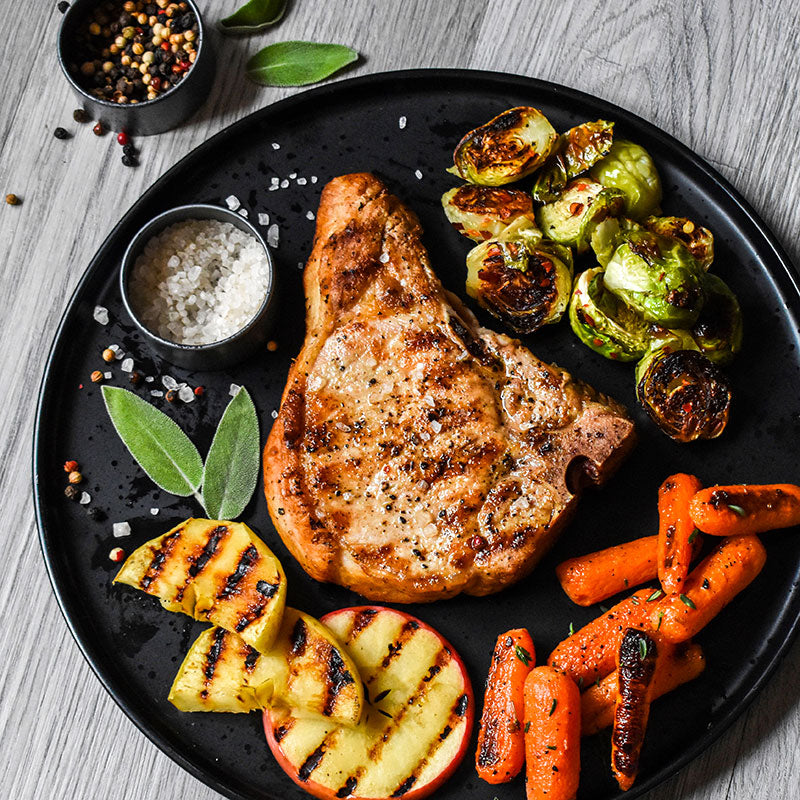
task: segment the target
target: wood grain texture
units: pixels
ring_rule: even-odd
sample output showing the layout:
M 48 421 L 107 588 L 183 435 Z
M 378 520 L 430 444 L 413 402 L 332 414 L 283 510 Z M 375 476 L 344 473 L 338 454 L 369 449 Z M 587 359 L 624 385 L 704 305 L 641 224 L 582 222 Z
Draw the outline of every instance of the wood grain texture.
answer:
M 0 206 L 0 250 L 2 254 L 0 362 L 4 399 L 0 406 L 0 503 L 4 559 L 0 571 L 0 653 L 0 784 L 3 796 L 19 800 L 220 798 L 162 755 L 117 709 L 83 660 L 60 615 L 41 561 L 30 497 L 30 449 L 35 398 L 45 356 L 64 306 L 87 263 L 121 214 L 150 183 L 204 139 L 253 110 L 296 91 L 257 88 L 242 78 L 247 55 L 270 41 L 294 38 L 341 42 L 357 48 L 365 57 L 344 76 L 411 67 L 469 67 L 521 73 L 570 85 L 619 104 L 657 124 L 706 158 L 744 194 L 799 263 L 800 176 L 795 159 L 797 119 L 793 81 L 800 68 L 796 45 L 800 30 L 800 4 L 789 1 L 777 16 L 773 5 L 754 0 L 625 0 L 612 4 L 597 0 L 464 0 L 454 3 L 419 0 L 397 3 L 350 0 L 295 0 L 282 24 L 260 37 L 224 40 L 224 64 L 204 110 L 179 130 L 140 141 L 142 167 L 126 170 L 112 136 L 98 138 L 70 118 L 75 103 L 58 72 L 53 46 L 60 17 L 52 1 L 32 3 L 4 3 L 5 24 L 15 35 L 4 43 L 5 82 L 0 100 L 0 172 L 3 194 L 13 191 L 24 199 L 22 207 Z M 649 796 L 650 800 L 794 800 L 800 780 L 800 643 L 796 643 L 775 677 L 741 720 L 701 757 Z M 238 6 L 235 0 L 200 0 L 210 22 Z M 51 130 L 60 124 L 75 134 L 70 141 L 55 141 Z

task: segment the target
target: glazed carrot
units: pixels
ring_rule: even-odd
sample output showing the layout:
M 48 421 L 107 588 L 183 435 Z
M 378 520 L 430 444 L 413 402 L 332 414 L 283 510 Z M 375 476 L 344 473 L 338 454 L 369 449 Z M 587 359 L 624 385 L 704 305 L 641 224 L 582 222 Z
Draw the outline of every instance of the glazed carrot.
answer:
M 660 647 L 661 654 L 651 688 L 651 701 L 656 699 L 699 676 L 705 668 L 705 659 L 701 647 L 693 643 L 674 646 L 662 641 Z M 617 670 L 595 684 L 581 694 L 581 736 L 589 736 L 613 724 L 618 674 Z
M 800 487 L 792 484 L 774 484 L 770 485 L 739 485 L 710 487 L 697 493 L 690 503 L 690 513 L 695 525 L 705 533 L 721 536 L 764 533 L 770 530 L 800 525 Z
M 535 665 L 534 646 L 530 635 L 526 629 L 514 629 L 499 636 L 494 649 L 487 682 L 476 753 L 476 767 L 479 777 L 492 784 L 507 782 L 515 777 L 521 770 L 524 762 L 524 736 L 521 723 L 524 711 L 524 690 L 525 680 Z
M 695 635 L 759 574 L 766 560 L 766 551 L 757 536 L 736 536 L 724 539 L 689 575 L 680 594 L 670 595 L 660 602 L 651 617 L 651 624 L 666 639 L 674 643 L 686 641 Z
M 572 601 L 581 606 L 589 606 L 600 602 L 628 588 L 632 588 L 657 577 L 657 550 L 658 536 L 649 536 L 564 561 L 556 567 L 556 574 L 563 589 Z
M 621 789 L 625 791 L 631 788 L 638 772 L 639 760 L 649 716 L 652 683 L 656 672 L 658 648 L 654 638 L 641 630 L 630 628 L 625 631 L 618 653 L 618 677 L 611 742 L 611 761 L 612 771 Z
M 580 765 L 580 696 L 577 686 L 569 677 L 548 667 L 539 667 L 531 671 L 525 683 L 525 735 L 526 783 L 527 800 L 573 800 L 578 788 Z
M 702 484 L 695 476 L 679 473 L 668 477 L 659 489 L 658 496 L 659 525 L 658 544 L 658 576 L 665 594 L 679 592 L 688 574 L 692 557 L 693 545 L 699 537 L 695 532 L 695 525 L 690 515 L 689 506 L 695 494 L 702 489 Z
M 616 656 L 625 628 L 637 626 L 648 626 L 655 600 L 661 595 L 661 590 L 643 589 L 614 606 L 607 612 L 594 620 L 557 645 L 548 658 L 548 664 L 558 670 L 564 672 L 580 685 L 588 686 L 598 678 L 602 679 L 614 670 Z

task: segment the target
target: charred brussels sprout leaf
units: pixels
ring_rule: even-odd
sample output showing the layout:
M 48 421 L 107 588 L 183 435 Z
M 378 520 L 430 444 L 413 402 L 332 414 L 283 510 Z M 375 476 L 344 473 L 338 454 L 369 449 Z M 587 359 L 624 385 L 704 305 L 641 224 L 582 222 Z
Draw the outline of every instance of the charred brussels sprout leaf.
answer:
M 499 186 L 516 181 L 532 173 L 549 155 L 557 139 L 557 134 L 547 119 L 538 109 L 530 107 L 515 107 L 502 113 L 483 125 L 468 133 L 459 143 L 454 153 L 454 163 L 459 175 L 472 183 L 490 186 Z
M 531 333 L 545 324 L 558 322 L 566 309 L 570 295 L 572 272 L 571 251 L 554 243 L 542 241 L 538 230 L 529 220 L 521 219 L 510 226 L 498 237 L 478 245 L 467 255 L 467 292 L 492 314 L 519 333 Z
M 625 215 L 636 220 L 641 219 L 656 212 L 660 205 L 662 193 L 660 179 L 654 163 L 646 150 L 638 144 L 623 140 L 615 140 L 608 155 L 598 161 L 590 170 L 591 178 L 605 186 L 617 189 L 625 194 Z
M 638 361 L 648 350 L 651 340 L 658 333 L 634 311 L 605 289 L 603 282 L 603 268 L 594 268 L 581 273 L 576 280 L 569 306 L 569 318 L 572 329 L 581 341 L 596 352 L 611 360 L 628 361 Z M 661 329 L 662 333 L 667 334 L 666 329 Z
M 534 217 L 532 200 L 527 193 L 518 190 L 468 184 L 449 191 L 442 196 L 442 204 L 447 218 L 458 231 L 469 238 L 480 242 L 499 235 L 505 228 L 519 218 L 525 217 L 533 221 Z
M 740 350 L 742 342 L 742 320 L 740 308 L 737 298 L 724 281 L 712 274 L 706 274 L 704 280 L 705 302 L 699 317 L 690 332 L 698 347 L 709 359 L 718 364 L 728 364 Z
M 643 220 L 644 227 L 655 233 L 681 242 L 704 269 L 708 270 L 714 258 L 714 237 L 710 230 L 704 227 L 696 225 L 693 221 L 685 217 L 665 216 L 659 217 L 651 216 Z
M 696 322 L 704 301 L 702 282 L 705 272 L 681 243 L 644 231 L 633 231 L 625 235 L 625 241 L 617 247 L 607 266 L 604 280 L 606 287 L 650 322 L 654 322 L 669 328 L 689 328 Z
M 588 122 L 573 128 L 560 136 L 553 152 L 538 172 L 532 191 L 533 199 L 541 203 L 548 203 L 558 199 L 569 181 L 584 172 L 610 151 L 613 140 L 613 122 L 599 120 L 595 122 Z
M 574 246 L 579 253 L 587 249 L 592 231 L 599 222 L 620 212 L 622 207 L 624 198 L 620 192 L 614 189 L 606 189 L 601 184 L 580 178 L 570 183 L 560 197 L 555 201 L 541 207 L 537 213 L 537 220 L 545 236 L 556 242 L 568 246 Z
M 649 416 L 670 437 L 681 442 L 716 438 L 722 433 L 728 421 L 731 398 L 731 388 L 725 375 L 701 352 L 691 349 L 673 349 L 681 344 L 675 342 L 652 349 L 636 367 L 636 394 Z

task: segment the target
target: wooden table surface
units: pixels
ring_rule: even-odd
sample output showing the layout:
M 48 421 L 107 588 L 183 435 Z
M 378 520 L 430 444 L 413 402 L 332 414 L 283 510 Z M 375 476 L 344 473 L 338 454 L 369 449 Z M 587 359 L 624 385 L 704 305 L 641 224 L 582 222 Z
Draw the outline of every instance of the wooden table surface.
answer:
M 0 205 L 0 251 L 2 255 L 0 365 L 4 395 L 0 408 L 0 512 L 3 559 L 0 568 L 0 654 L 0 795 L 18 800 L 195 798 L 205 800 L 220 797 L 169 760 L 132 725 L 103 690 L 78 651 L 57 608 L 40 555 L 31 500 L 30 457 L 36 395 L 47 352 L 64 306 L 89 260 L 122 213 L 164 171 L 209 136 L 252 111 L 295 91 L 260 88 L 244 80 L 243 64 L 248 54 L 272 41 L 298 39 L 341 42 L 357 48 L 364 58 L 347 75 L 415 67 L 458 67 L 508 71 L 559 82 L 615 102 L 663 128 L 708 160 L 746 196 L 799 264 L 800 196 L 795 79 L 799 71 L 800 3 L 789 1 L 777 8 L 760 0 L 621 0 L 615 4 L 594 0 L 488 0 L 377 2 L 366 0 L 295 0 L 281 25 L 258 37 L 224 40 L 217 81 L 202 111 L 178 130 L 141 140 L 141 167 L 126 169 L 111 135 L 101 139 L 71 120 L 75 102 L 56 66 L 55 41 L 60 15 L 53 0 L 5 4 L 4 78 L 0 102 L 0 176 L 3 195 L 12 191 L 24 199 L 21 206 Z M 800 794 L 800 642 L 796 642 L 763 693 L 723 737 L 689 766 L 648 796 L 652 800 L 795 800 Z M 209 23 L 236 8 L 238 0 L 199 0 Z M 74 139 L 58 142 L 51 133 L 59 124 L 75 132 Z

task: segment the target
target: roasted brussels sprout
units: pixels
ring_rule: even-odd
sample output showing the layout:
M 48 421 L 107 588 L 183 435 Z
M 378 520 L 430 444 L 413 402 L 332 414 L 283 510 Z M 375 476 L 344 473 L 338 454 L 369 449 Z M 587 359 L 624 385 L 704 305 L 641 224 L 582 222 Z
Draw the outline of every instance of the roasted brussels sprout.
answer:
M 596 181 L 607 187 L 618 189 L 625 194 L 625 215 L 635 220 L 639 220 L 656 212 L 660 205 L 662 193 L 660 179 L 654 163 L 646 150 L 638 144 L 623 140 L 615 140 L 609 153 L 590 168 L 590 175 Z
M 480 242 L 500 234 L 509 224 L 522 217 L 534 220 L 533 204 L 529 195 L 522 191 L 511 189 L 468 184 L 448 191 L 442 197 L 442 204 L 447 218 L 458 231 L 469 238 Z
M 571 252 L 555 243 L 543 241 L 537 228 L 528 220 L 523 218 L 515 222 L 497 237 L 474 247 L 467 255 L 467 292 L 491 313 L 519 333 L 531 333 L 543 325 L 559 321 L 567 307 L 570 295 L 572 276 L 572 263 Z
M 593 268 L 581 273 L 576 279 L 569 306 L 569 318 L 572 329 L 579 339 L 596 352 L 612 360 L 627 361 L 637 361 L 647 352 L 652 339 L 670 336 L 667 330 L 648 323 L 604 287 L 602 268 Z
M 608 217 L 591 228 L 590 244 L 599 264 L 604 267 L 608 264 L 615 250 L 624 240 L 624 235 L 630 231 L 645 230 L 640 224 L 626 217 Z
M 607 288 L 643 316 L 645 320 L 670 328 L 689 328 L 696 322 L 704 301 L 702 282 L 705 272 L 682 244 L 646 231 L 632 231 L 624 235 L 624 242 L 617 247 L 607 265 L 604 281 Z
M 742 342 L 742 320 L 740 308 L 737 298 L 724 281 L 715 275 L 708 273 L 704 278 L 705 302 L 699 317 L 689 332 L 699 348 L 709 359 L 718 364 L 728 364 L 740 350 Z
M 648 414 L 665 433 L 677 441 L 687 442 L 699 439 L 714 439 L 722 433 L 728 421 L 731 398 L 731 388 L 725 375 L 704 355 L 695 349 L 681 349 L 683 342 L 674 340 L 653 348 L 638 364 L 636 370 L 636 395 Z
M 559 137 L 553 152 L 539 170 L 532 191 L 533 199 L 541 203 L 548 203 L 557 199 L 563 191 L 569 181 L 584 172 L 610 151 L 613 139 L 613 122 L 599 120 L 574 127 Z
M 454 153 L 454 163 L 459 175 L 472 183 L 491 186 L 498 186 L 516 181 L 532 173 L 549 155 L 557 139 L 557 134 L 547 119 L 538 109 L 531 107 L 514 107 L 502 113 L 483 125 L 469 132 L 459 143 Z
M 601 221 L 620 212 L 624 201 L 622 193 L 614 189 L 606 189 L 600 184 L 587 179 L 579 178 L 571 182 L 557 200 L 538 209 L 536 218 L 545 236 L 558 243 L 575 247 L 579 253 L 587 249 L 593 228 Z
M 653 216 L 644 219 L 642 224 L 649 230 L 660 235 L 675 239 L 683 244 L 704 269 L 708 270 L 714 258 L 714 237 L 709 229 L 695 224 L 692 220 L 684 217 L 666 216 L 657 217 Z

